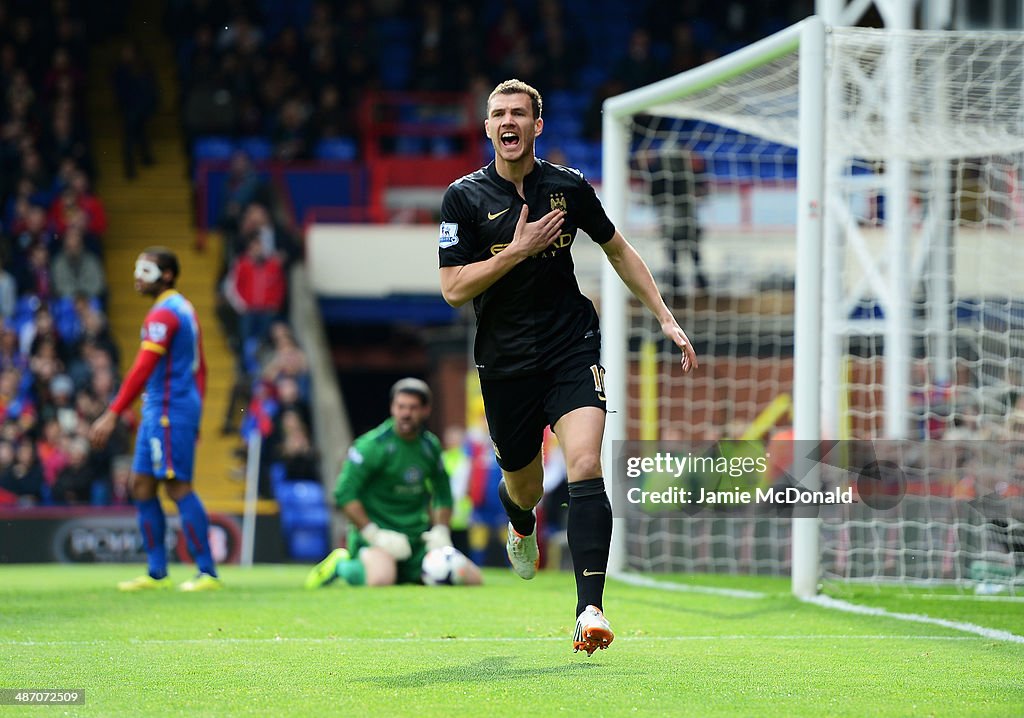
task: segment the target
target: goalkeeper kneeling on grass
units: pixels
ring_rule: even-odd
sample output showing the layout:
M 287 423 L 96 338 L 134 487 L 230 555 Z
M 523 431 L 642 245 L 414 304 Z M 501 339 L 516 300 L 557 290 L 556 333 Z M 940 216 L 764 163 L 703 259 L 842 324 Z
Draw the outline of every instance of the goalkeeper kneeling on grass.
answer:
M 310 571 L 305 584 L 307 588 L 316 588 L 333 583 L 339 578 L 348 584 L 377 586 L 421 582 L 423 559 L 429 551 L 451 546 L 449 525 L 452 503 L 450 483 L 443 464 L 441 444 L 436 436 L 424 428 L 431 407 L 431 392 L 426 382 L 406 377 L 391 388 L 390 418 L 374 429 L 358 437 L 351 448 L 335 489 L 335 505 L 343 511 L 351 526 L 347 549 L 336 549 Z M 456 582 L 466 584 L 480 584 L 480 569 L 467 561 Z

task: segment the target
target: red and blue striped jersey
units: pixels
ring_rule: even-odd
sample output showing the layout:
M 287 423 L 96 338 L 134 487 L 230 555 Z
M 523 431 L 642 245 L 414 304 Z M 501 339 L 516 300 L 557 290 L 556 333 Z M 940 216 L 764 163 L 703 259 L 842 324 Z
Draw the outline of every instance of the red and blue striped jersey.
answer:
M 206 370 L 201 331 L 193 306 L 184 296 L 175 290 L 168 290 L 159 295 L 145 318 L 141 332 L 141 350 L 159 354 L 160 358 L 146 382 L 142 410 L 143 421 L 157 420 L 166 415 L 171 424 L 199 424 L 205 390 Z

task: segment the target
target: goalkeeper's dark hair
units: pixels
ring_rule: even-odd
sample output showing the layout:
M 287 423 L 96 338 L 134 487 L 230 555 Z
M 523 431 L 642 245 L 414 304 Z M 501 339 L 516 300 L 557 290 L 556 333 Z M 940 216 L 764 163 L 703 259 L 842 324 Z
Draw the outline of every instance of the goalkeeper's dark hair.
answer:
M 172 275 L 169 285 L 173 287 L 180 272 L 180 268 L 179 261 L 175 253 L 169 248 L 162 246 L 152 246 L 143 250 L 143 254 L 149 255 L 153 256 L 157 265 L 161 272 L 170 271 Z
M 527 94 L 530 98 L 535 120 L 541 117 L 543 105 L 542 98 L 538 90 L 522 80 L 516 79 L 510 79 L 502 82 L 497 85 L 488 97 L 488 109 L 491 99 L 498 95 Z
M 431 404 L 432 397 L 432 393 L 427 383 L 419 379 L 411 377 L 407 377 L 396 382 L 391 388 L 390 397 L 392 402 L 399 393 L 416 395 L 425 406 Z

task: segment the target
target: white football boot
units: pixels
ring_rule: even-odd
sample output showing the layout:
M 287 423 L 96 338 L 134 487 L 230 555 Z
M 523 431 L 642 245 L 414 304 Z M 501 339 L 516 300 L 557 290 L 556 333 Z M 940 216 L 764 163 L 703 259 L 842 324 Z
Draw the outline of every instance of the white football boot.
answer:
M 508 528 L 506 549 L 509 560 L 514 571 L 522 578 L 528 580 L 535 577 L 539 564 L 539 552 L 536 527 L 531 535 L 523 536 L 517 533 L 510 522 Z
M 573 641 L 574 653 L 582 650 L 586 651 L 589 658 L 597 649 L 606 650 L 614 638 L 614 634 L 607 620 L 599 608 L 589 604 L 577 619 Z

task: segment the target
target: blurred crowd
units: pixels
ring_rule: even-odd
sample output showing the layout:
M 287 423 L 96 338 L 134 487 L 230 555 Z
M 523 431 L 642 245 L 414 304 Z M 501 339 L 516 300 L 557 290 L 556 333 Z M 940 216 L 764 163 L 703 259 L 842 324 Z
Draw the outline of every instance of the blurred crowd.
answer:
M 576 121 L 563 126 L 582 138 L 597 139 L 600 102 L 605 96 L 679 72 L 776 30 L 806 11 L 798 1 L 770 0 L 754 5 L 732 0 L 709 7 L 693 0 L 669 5 L 651 0 L 628 4 L 574 0 L 498 3 L 386 0 L 294 0 L 168 0 L 164 24 L 175 45 L 183 126 L 188 139 L 207 133 L 270 139 L 275 160 L 309 159 L 318 141 L 333 138 L 360 139 L 359 106 L 367 92 L 378 90 L 487 92 L 499 80 L 516 75 L 547 91 L 572 93 Z M 38 4 L 0 1 L 0 418 L 0 503 L 126 503 L 130 421 L 103 452 L 90 451 L 84 431 L 119 387 L 118 350 L 105 319 L 107 288 L 102 259 L 107 210 L 92 190 L 96 174 L 86 110 L 90 43 L 118 32 L 126 4 L 120 0 L 107 6 L 55 0 Z M 233 160 L 220 222 L 226 241 L 220 312 L 238 356 L 232 406 L 222 424 L 225 432 L 258 432 L 264 445 L 263 492 L 269 495 L 274 479 L 319 477 L 310 438 L 309 379 L 304 356 L 286 323 L 288 269 L 300 253 L 300 244 L 275 193 L 243 154 Z M 123 128 L 123 172 L 132 178 L 138 165 L 154 162 L 144 128 L 160 100 L 155 71 L 135 43 L 122 43 L 110 74 Z
M 582 123 L 569 131 L 598 139 L 600 102 L 607 96 L 681 72 L 766 35 L 807 14 L 811 3 L 789 0 L 661 3 L 650 0 L 632 3 L 547 0 L 508 3 L 429 0 L 414 3 L 403 0 L 260 2 L 253 0 L 171 0 L 165 24 L 176 45 L 183 125 L 189 139 L 204 135 L 257 136 L 271 138 L 275 160 L 311 159 L 317 141 L 342 137 L 359 139 L 359 104 L 369 90 L 487 93 L 499 81 L 514 76 L 532 83 L 544 92 L 572 91 Z
M 84 103 L 89 59 L 85 18 L 66 0 L 40 5 L 0 3 L 0 278 L 0 504 L 24 503 L 128 503 L 127 425 L 104 451 L 92 451 L 86 437 L 89 424 L 101 412 L 118 387 L 118 348 L 110 333 L 105 313 L 107 286 L 101 259 L 107 216 L 102 200 L 91 191 L 95 170 Z
M 218 315 L 236 358 L 234 380 L 221 433 L 238 434 L 245 440 L 257 435 L 262 441 L 260 469 L 260 495 L 273 498 L 273 483 L 282 480 L 320 480 L 319 460 L 312 441 L 312 414 L 309 407 L 310 381 L 306 357 L 287 322 L 289 270 L 300 255 L 300 244 L 272 185 L 256 173 L 249 158 L 238 152 L 232 161 L 218 225 L 223 239 L 223 263 L 218 293 Z

